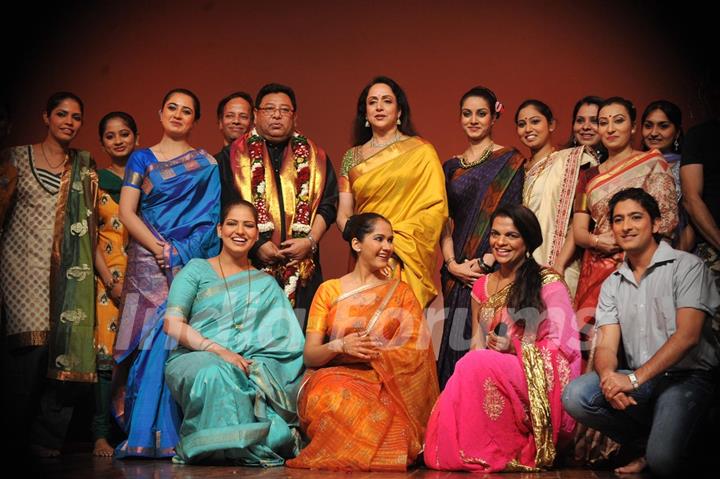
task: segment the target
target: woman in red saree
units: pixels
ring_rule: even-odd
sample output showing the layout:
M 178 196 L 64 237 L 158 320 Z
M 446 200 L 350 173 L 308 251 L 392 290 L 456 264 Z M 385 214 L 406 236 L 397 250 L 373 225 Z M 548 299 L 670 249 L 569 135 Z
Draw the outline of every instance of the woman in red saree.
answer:
M 496 271 L 480 277 L 474 284 L 472 294 L 472 349 L 460 360 L 434 408 L 427 428 L 424 458 L 428 468 L 443 470 L 462 470 L 487 473 L 502 471 L 535 471 L 552 466 L 558 446 L 571 438 L 575 423 L 562 409 L 561 400 L 562 389 L 580 372 L 579 340 L 568 288 L 553 269 L 540 267 L 531 255 L 542 242 L 541 226 L 532 211 L 520 204 L 498 208 L 491 217 L 490 248 L 500 268 Z
M 632 137 L 635 131 L 636 110 L 630 101 L 619 97 L 612 97 L 602 102 L 598 114 L 598 131 L 609 156 L 605 162 L 581 172 L 577 187 L 573 227 L 576 244 L 585 249 L 575 300 L 578 321 L 584 353 L 591 350 L 595 311 L 601 285 L 623 260 L 623 256 L 613 237 L 609 215 L 608 202 L 615 193 L 625 188 L 639 187 L 650 193 L 659 203 L 661 213 L 660 234 L 670 237 L 678 223 L 675 183 L 670 167 L 659 150 L 653 150 L 645 152 L 634 150 L 632 146 Z
M 407 284 L 396 279 L 387 279 L 384 274 L 393 251 L 393 229 L 386 219 L 376 213 L 364 213 L 350 217 L 343 236 L 351 245 L 357 264 L 352 272 L 340 278 L 324 282 L 316 293 L 309 315 L 304 356 L 307 372 L 298 397 L 298 411 L 302 429 L 310 442 L 298 457 L 287 462 L 287 467 L 353 471 L 404 471 L 421 453 L 425 425 L 438 393 L 438 384 L 430 335 L 424 320 L 420 304 Z

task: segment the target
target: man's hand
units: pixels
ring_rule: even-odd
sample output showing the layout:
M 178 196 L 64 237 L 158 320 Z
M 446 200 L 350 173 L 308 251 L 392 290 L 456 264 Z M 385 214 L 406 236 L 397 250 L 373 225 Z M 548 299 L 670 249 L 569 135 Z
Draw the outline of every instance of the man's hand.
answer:
M 257 256 L 263 264 L 274 264 L 285 260 L 285 256 L 272 241 L 266 241 L 257 251 Z

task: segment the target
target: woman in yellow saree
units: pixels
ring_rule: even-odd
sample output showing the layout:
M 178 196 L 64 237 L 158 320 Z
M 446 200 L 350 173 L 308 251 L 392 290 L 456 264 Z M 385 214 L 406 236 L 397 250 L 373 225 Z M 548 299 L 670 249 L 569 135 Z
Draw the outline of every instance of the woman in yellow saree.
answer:
M 317 292 L 310 310 L 304 355 L 307 372 L 298 396 L 298 412 L 302 429 L 310 442 L 298 457 L 287 462 L 287 467 L 315 469 L 374 471 L 403 471 L 414 462 L 422 449 L 425 426 L 439 391 L 431 340 L 420 305 L 408 285 L 397 279 L 387 279 L 383 273 L 393 252 L 393 228 L 386 219 L 374 213 L 364 213 L 350 218 L 343 237 L 351 243 L 356 261 L 354 271 L 340 278 L 324 282 Z
M 409 285 L 423 308 L 427 307 L 438 294 L 433 279 L 436 262 L 436 246 L 448 214 L 444 175 L 437 153 L 430 143 L 416 135 L 410 119 L 410 107 L 404 91 L 393 79 L 379 76 L 370 82 L 361 93 L 358 101 L 354 132 L 354 146 L 344 154 L 339 185 L 338 226 L 342 232 L 350 215 L 371 212 L 381 214 L 392 223 L 395 237 L 395 256 L 390 262 L 394 277 L 398 277 Z

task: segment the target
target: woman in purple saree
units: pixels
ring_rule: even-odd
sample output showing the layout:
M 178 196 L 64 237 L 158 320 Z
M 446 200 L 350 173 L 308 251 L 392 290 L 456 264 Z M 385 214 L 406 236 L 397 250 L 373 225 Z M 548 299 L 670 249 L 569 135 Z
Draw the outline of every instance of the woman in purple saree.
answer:
M 427 467 L 442 470 L 464 470 L 476 472 L 520 471 L 531 472 L 553 465 L 558 445 L 571 438 L 575 423 L 562 409 L 561 400 L 562 389 L 580 373 L 579 337 L 568 290 L 560 276 L 552 269 L 540 267 L 530 254 L 542 243 L 540 226 L 534 214 L 523 205 L 500 207 L 491 217 L 490 247 L 500 269 L 480 277 L 474 284 L 472 294 L 472 348 L 456 365 L 455 371 L 434 407 L 427 429 L 424 456 Z
M 128 250 L 128 264 L 123 293 L 123 306 L 114 352 L 116 367 L 114 382 L 117 386 L 113 401 L 116 418 L 129 437 L 116 448 L 116 456 L 173 457 L 180 423 L 179 411 L 164 381 L 164 364 L 173 345 L 163 331 L 163 319 L 169 287 L 175 274 L 191 259 L 215 256 L 219 251 L 219 240 L 215 231 L 219 218 L 220 183 L 216 161 L 203 150 L 193 149 L 187 142 L 190 131 L 200 116 L 198 100 L 191 91 L 176 89 L 168 93 L 163 102 L 160 119 L 165 133 L 160 143 L 150 148 L 136 150 L 129 159 L 120 199 L 120 218 L 132 237 Z

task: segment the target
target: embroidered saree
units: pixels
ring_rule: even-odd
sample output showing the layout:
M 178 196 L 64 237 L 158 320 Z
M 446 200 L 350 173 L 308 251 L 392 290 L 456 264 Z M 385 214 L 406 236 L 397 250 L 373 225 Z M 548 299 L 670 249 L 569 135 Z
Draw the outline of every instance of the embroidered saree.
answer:
M 524 166 L 525 158 L 514 148 L 503 148 L 496 151 L 483 163 L 466 169 L 461 167 L 459 157 L 452 158 L 443 165 L 445 176 L 450 216 L 455 224 L 452 236 L 456 261 L 461 262 L 466 259 L 481 258 L 489 249 L 490 216 L 500 206 L 521 203 L 524 178 Z M 470 289 L 454 279 L 443 265 L 441 275 L 446 315 L 443 326 L 442 337 L 438 360 L 438 372 L 441 390 L 454 371 L 455 363 L 469 350 L 471 333 Z
M 190 261 L 176 277 L 170 289 L 166 316 L 176 316 L 186 321 L 203 336 L 240 355 L 251 362 L 248 376 L 239 368 L 228 363 L 212 352 L 192 351 L 179 347 L 171 353 L 165 368 L 165 379 L 183 414 L 179 441 L 173 461 L 177 463 L 196 463 L 204 460 L 227 461 L 240 465 L 265 466 L 280 466 L 285 458 L 296 457 L 301 445 L 296 408 L 296 401 L 303 365 L 303 335 L 289 302 L 272 277 L 257 270 L 241 272 L 227 278 L 227 286 L 206 260 L 196 259 Z
M 572 217 L 574 198 L 581 166 L 592 166 L 597 164 L 597 160 L 581 146 L 554 152 L 538 162 L 525 172 L 525 181 L 523 189 L 523 204 L 534 212 L 540 224 L 544 242 L 533 252 L 533 257 L 540 265 L 553 266 L 565 242 Z M 580 260 L 576 259 L 565 268 L 564 278 L 573 296 L 576 289 L 580 271 Z
M 192 150 L 174 159 L 162 162 L 157 161 L 149 148 L 134 151 L 128 162 L 123 186 L 141 189 L 139 214 L 150 230 L 160 240 L 165 242 L 165 264 L 170 266 L 164 271 L 159 268 L 153 254 L 136 241 L 131 240 L 128 250 L 128 263 L 123 291 L 124 301 L 113 355 L 118 364 L 114 374 L 114 382 L 120 385 L 113 397 L 116 418 L 129 438 L 116 448 L 116 456 L 172 457 L 178 440 L 179 414 L 163 378 L 163 367 L 168 356 L 168 339 L 162 328 L 169 286 L 175 274 L 192 258 L 207 258 L 219 254 L 219 241 L 215 229 L 219 219 L 220 184 L 215 160 L 202 150 Z
M 608 203 L 613 195 L 624 188 L 639 187 L 651 194 L 658 202 L 661 214 L 659 233 L 670 238 L 678 223 L 677 197 L 674 178 L 666 161 L 657 149 L 639 154 L 620 163 L 605 173 L 599 173 L 597 166 L 586 170 L 579 180 L 575 203 L 575 211 L 589 214 L 594 222 L 593 234 L 598 235 L 612 231 Z M 618 253 L 608 256 L 592 249 L 587 249 L 584 253 L 575 301 L 579 328 L 584 351 L 589 351 L 594 333 L 595 311 L 602 283 L 617 267 L 623 261 L 623 253 Z
M 531 322 L 512 321 L 506 306 L 512 284 L 490 296 L 487 291 L 487 275 L 477 280 L 473 287 L 472 296 L 481 306 L 480 323 L 481 335 L 491 331 L 501 322 L 505 323 L 516 353 L 502 353 L 489 349 L 471 350 L 457 364 L 454 372 L 433 409 L 427 428 L 424 457 L 427 467 L 440 470 L 460 470 L 486 473 L 503 471 L 532 472 L 552 466 L 558 446 L 571 438 L 575 422 L 562 408 L 561 397 L 564 387 L 580 373 L 579 341 L 569 292 L 559 275 L 552 270 L 543 269 L 541 296 L 547 309 L 534 329 Z
M 381 214 L 389 220 L 393 226 L 395 254 L 401 263 L 395 265 L 395 276 L 408 284 L 416 296 L 422 307 L 427 307 L 438 293 L 433 281 L 433 272 L 436 265 L 436 249 L 442 228 L 447 218 L 447 201 L 442 170 L 436 151 L 430 143 L 419 137 L 412 137 L 393 144 L 368 158 L 360 158 L 358 146 L 345 153 L 342 173 L 339 183 L 339 192 L 353 193 L 355 214 L 370 212 Z
M 307 333 L 323 333 L 327 339 L 334 339 L 357 331 L 368 331 L 383 343 L 380 357 L 369 362 L 346 362 L 341 355 L 325 367 L 306 373 L 298 398 L 298 412 L 303 430 L 310 441 L 298 457 L 287 462 L 287 467 L 354 471 L 404 471 L 416 458 L 421 451 L 425 425 L 438 392 L 431 338 L 423 317 L 421 307 L 409 286 L 396 279 L 341 294 L 339 279 L 323 282 L 311 307 Z

